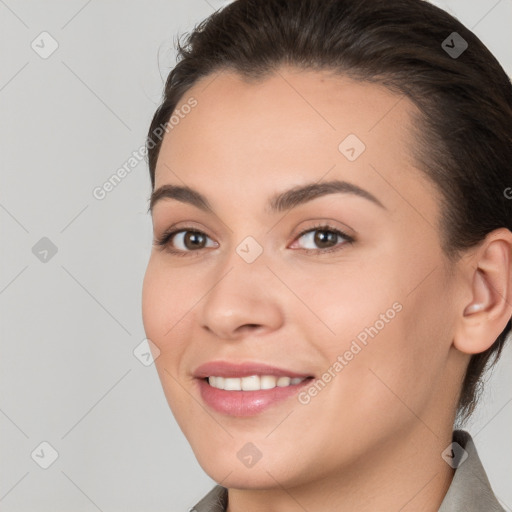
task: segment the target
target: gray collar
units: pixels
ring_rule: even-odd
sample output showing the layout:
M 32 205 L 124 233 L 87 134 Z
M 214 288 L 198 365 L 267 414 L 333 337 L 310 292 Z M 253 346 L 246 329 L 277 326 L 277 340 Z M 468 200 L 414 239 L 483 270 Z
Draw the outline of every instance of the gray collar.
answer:
M 495 496 L 480 460 L 472 438 L 468 432 L 461 430 L 455 430 L 452 437 L 452 441 L 464 449 L 468 457 L 461 461 L 455 471 L 452 481 L 438 512 L 507 512 L 500 505 Z M 189 512 L 225 512 L 228 501 L 228 493 L 226 488 L 217 485 L 200 501 L 192 508 Z
M 192 508 L 188 512 L 225 512 L 227 505 L 227 496 L 228 498 L 227 488 L 217 485 L 206 495 Z
M 473 512 L 505 512 L 505 510 L 501 507 L 494 494 L 477 452 L 473 439 L 469 433 L 463 430 L 455 430 L 452 437 L 452 441 L 459 444 L 466 451 L 467 456 L 466 460 L 462 461 L 455 471 L 451 484 L 439 509 L 439 512 L 456 512 L 460 511 Z

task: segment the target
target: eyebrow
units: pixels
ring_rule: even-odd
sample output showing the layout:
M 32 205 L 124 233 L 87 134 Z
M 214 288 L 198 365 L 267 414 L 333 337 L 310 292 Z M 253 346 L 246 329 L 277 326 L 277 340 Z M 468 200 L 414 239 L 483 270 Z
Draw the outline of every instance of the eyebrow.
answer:
M 352 194 L 368 200 L 386 210 L 386 208 L 379 199 L 369 192 L 354 184 L 344 181 L 335 180 L 321 183 L 313 183 L 295 187 L 285 191 L 276 194 L 268 200 L 266 211 L 270 213 L 279 213 L 296 207 L 319 197 L 336 193 Z M 153 191 L 150 200 L 150 205 L 148 211 L 151 213 L 156 203 L 164 199 L 172 199 L 192 205 L 204 211 L 214 211 L 206 197 L 197 191 L 187 186 L 181 186 L 166 184 Z

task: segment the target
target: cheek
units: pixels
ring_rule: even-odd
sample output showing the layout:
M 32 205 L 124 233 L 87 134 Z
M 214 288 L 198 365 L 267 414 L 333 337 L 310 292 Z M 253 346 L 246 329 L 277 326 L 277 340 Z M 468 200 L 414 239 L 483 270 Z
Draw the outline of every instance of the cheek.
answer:
M 449 346 L 449 330 L 448 324 L 449 306 L 445 301 L 447 281 L 440 273 L 430 275 L 430 279 L 411 293 L 412 283 L 420 282 L 419 276 L 409 274 L 397 267 L 394 271 L 361 273 L 356 276 L 332 274 L 332 283 L 326 282 L 318 288 L 316 296 L 308 295 L 319 308 L 320 316 L 334 333 L 330 333 L 325 329 L 316 338 L 326 364 L 325 370 L 334 375 L 332 391 L 323 395 L 341 410 L 346 408 L 352 410 L 360 420 L 369 420 L 375 416 L 413 418 L 404 403 L 416 411 L 425 406 L 434 390 L 435 382 L 439 380 Z
M 324 265 L 293 273 L 288 270 L 287 282 L 302 299 L 304 304 L 298 304 L 294 317 L 304 330 L 309 333 L 309 340 L 320 340 L 316 344 L 321 352 L 332 360 L 352 347 L 352 341 L 358 341 L 363 348 L 366 342 L 383 337 L 391 324 L 400 316 L 400 311 L 403 307 L 400 301 L 401 292 L 396 280 L 384 277 L 391 272 L 384 273 L 374 261 L 364 264 L 353 261 L 345 261 L 328 267 Z M 305 312 L 304 305 L 310 310 Z
M 406 398 L 418 380 L 417 371 L 423 368 L 422 349 L 412 343 L 410 327 L 414 325 L 415 312 L 407 308 L 407 301 L 399 280 L 389 268 L 386 273 L 376 265 L 364 269 L 351 267 L 349 272 L 348 264 L 335 271 L 320 273 L 296 284 L 297 294 L 308 298 L 308 303 L 322 321 L 318 321 L 313 315 L 302 316 L 301 325 L 314 345 L 323 365 L 319 369 L 319 379 L 327 384 L 318 384 L 319 393 L 311 401 L 315 414 L 332 415 L 328 424 L 337 425 L 343 415 L 345 427 L 349 423 L 356 431 L 364 423 L 370 431 L 376 417 L 400 418 L 407 411 L 394 393 Z M 345 417 L 346 411 L 350 411 L 350 417 Z
M 142 293 L 142 313 L 143 323 L 146 334 L 161 350 L 162 354 L 168 350 L 171 345 L 175 347 L 183 337 L 179 334 L 187 320 L 187 315 L 198 301 L 200 297 L 199 291 L 189 285 L 195 281 L 188 274 L 167 268 L 164 263 L 152 257 L 147 267 L 143 282 Z
M 402 308 L 386 323 L 374 322 L 372 328 L 363 330 L 367 342 L 347 368 L 345 396 L 364 396 L 364 402 L 357 405 L 363 418 L 401 418 L 405 422 L 417 422 L 413 411 L 420 416 L 428 408 L 439 392 L 450 344 L 449 328 L 443 320 L 449 315 L 449 308 L 440 294 L 441 282 L 436 280 L 437 275 L 432 281 L 408 295 L 404 294 L 395 304 L 399 302 Z M 389 311 L 385 316 L 391 317 Z
M 157 269 L 157 267 L 151 258 L 144 276 L 142 291 L 142 318 L 146 336 L 154 342 L 160 349 L 163 330 L 163 326 L 166 325 L 164 316 L 164 312 L 169 299 L 166 286 L 164 285 L 165 279 Z
M 180 318 L 186 320 L 186 312 L 190 310 L 189 300 L 185 299 L 180 281 L 175 278 L 175 272 L 171 272 L 160 262 L 154 259 L 150 259 L 143 281 L 142 294 L 142 315 L 144 328 L 146 335 L 158 348 L 159 353 L 154 362 L 168 405 L 176 416 L 178 423 L 182 417 L 180 411 L 185 410 L 190 399 L 178 382 L 179 376 L 179 365 L 186 345 L 183 330 L 184 322 L 180 322 Z

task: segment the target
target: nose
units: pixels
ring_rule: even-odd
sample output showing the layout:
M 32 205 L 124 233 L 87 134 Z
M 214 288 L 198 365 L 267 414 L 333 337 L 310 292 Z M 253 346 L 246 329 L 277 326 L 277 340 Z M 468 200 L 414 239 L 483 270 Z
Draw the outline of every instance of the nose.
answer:
M 260 334 L 278 329 L 283 325 L 284 316 L 280 297 L 279 284 L 277 279 L 265 264 L 262 256 L 253 263 L 248 264 L 235 254 L 224 268 L 223 272 L 215 280 L 210 290 L 200 304 L 199 319 L 201 327 L 220 339 L 227 340 L 237 340 L 252 333 Z

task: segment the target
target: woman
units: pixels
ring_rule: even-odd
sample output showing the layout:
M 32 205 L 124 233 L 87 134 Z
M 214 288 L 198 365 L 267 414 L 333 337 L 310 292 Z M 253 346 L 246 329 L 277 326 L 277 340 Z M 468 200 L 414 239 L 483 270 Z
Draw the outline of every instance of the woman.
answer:
M 153 191 L 150 204 L 155 240 L 143 285 L 143 325 L 159 354 L 155 362 L 170 407 L 204 471 L 219 484 L 193 510 L 202 511 L 500 511 L 469 434 L 457 428 L 473 412 L 484 368 L 499 356 L 511 326 L 511 204 L 506 191 L 512 181 L 512 86 L 501 66 L 475 35 L 447 13 L 421 0 L 239 0 L 206 19 L 180 48 L 180 61 L 167 79 L 163 101 L 155 114 L 148 134 L 148 157 Z

